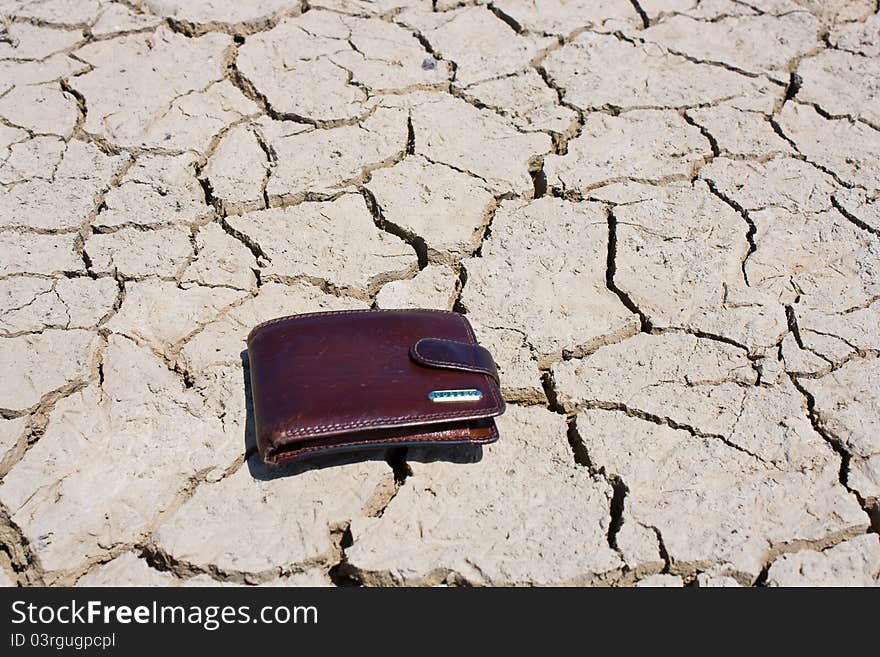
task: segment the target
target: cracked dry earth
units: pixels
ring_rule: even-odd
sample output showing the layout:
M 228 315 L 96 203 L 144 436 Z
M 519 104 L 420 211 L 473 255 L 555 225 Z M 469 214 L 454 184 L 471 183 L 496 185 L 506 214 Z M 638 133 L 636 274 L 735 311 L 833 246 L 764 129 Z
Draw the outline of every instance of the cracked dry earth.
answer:
M 876 0 L 499 0 L 492 3 L 414 0 L 195 0 L 0 0 L 0 371 L 0 581 L 10 585 L 597 584 L 653 586 L 878 585 L 880 574 L 880 10 Z M 450 308 L 466 314 L 500 366 L 509 411 L 500 419 L 501 441 L 482 450 L 350 456 L 267 472 L 251 446 L 244 337 L 255 323 L 280 315 L 326 309 L 416 307 Z

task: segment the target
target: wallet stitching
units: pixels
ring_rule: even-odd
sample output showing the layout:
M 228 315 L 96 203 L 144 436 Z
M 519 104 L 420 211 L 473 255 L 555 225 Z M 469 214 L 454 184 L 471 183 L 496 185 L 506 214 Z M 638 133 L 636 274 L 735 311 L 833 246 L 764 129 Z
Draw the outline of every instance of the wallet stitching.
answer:
M 285 429 L 279 433 L 287 437 L 301 435 L 319 435 L 329 433 L 341 429 L 351 429 L 383 424 L 390 422 L 395 423 L 401 420 L 421 420 L 454 418 L 466 416 L 473 413 L 473 409 L 462 409 L 464 410 L 424 414 L 412 414 L 343 423 L 316 425 L 294 429 Z M 493 386 L 489 389 L 494 405 L 486 408 L 485 411 L 490 413 L 502 410 L 502 402 L 495 389 L 493 380 Z
M 316 425 L 294 429 L 285 429 L 280 432 L 282 436 L 289 437 L 303 435 L 321 435 L 337 431 L 337 430 L 354 429 L 389 423 L 395 424 L 402 420 L 418 420 L 451 419 L 462 417 L 473 414 L 473 409 L 465 409 L 458 411 L 452 411 L 424 414 L 412 414 L 343 423 Z M 497 393 L 493 379 L 489 392 L 494 404 L 486 408 L 484 412 L 492 414 L 501 411 L 503 407 L 503 402 Z M 475 419 L 484 416 L 476 416 Z
M 429 357 L 420 352 L 418 348 L 421 343 L 425 340 L 429 340 L 439 342 L 445 342 L 455 344 L 466 344 L 459 341 L 437 338 L 422 338 L 416 342 L 413 348 L 413 353 L 426 362 L 433 365 L 443 365 L 467 371 L 473 371 L 485 374 L 495 378 L 495 373 L 491 370 L 474 363 L 463 364 L 455 361 L 447 361 Z M 469 344 L 469 346 L 481 346 L 477 344 Z
M 449 411 L 425 414 L 413 414 L 349 422 L 317 425 L 281 430 L 280 434 L 286 437 L 305 435 L 317 436 L 345 429 L 355 429 L 392 422 L 396 423 L 402 420 L 414 420 L 453 419 L 463 417 L 473 413 L 473 409 L 463 409 L 458 411 Z M 248 342 L 256 330 L 269 325 L 296 318 L 309 318 L 334 315 L 339 316 L 348 314 L 401 312 L 397 310 L 362 309 L 364 310 L 330 311 L 290 315 L 261 323 L 252 329 Z M 495 414 L 503 410 L 504 403 L 497 389 L 497 383 L 491 375 L 479 373 L 490 379 L 489 394 L 494 404 L 484 409 L 486 413 Z M 466 318 L 454 312 L 421 308 L 418 312 L 456 316 L 462 321 L 471 344 L 478 344 L 472 328 Z M 277 445 L 270 432 L 269 441 L 273 446 Z M 346 446 L 360 443 L 338 443 L 339 446 Z M 372 440 L 364 443 L 375 443 L 380 441 Z
M 298 314 L 293 314 L 265 321 L 252 328 L 247 339 L 249 343 L 255 332 L 262 328 L 278 323 L 290 320 L 302 318 L 310 318 L 333 315 L 338 315 L 368 313 L 379 313 L 400 312 L 400 310 L 394 309 L 360 309 L 356 310 L 334 311 L 326 311 Z M 453 315 L 464 319 L 462 316 L 454 312 L 435 309 L 416 309 L 408 312 L 430 313 L 434 314 Z M 475 340 L 473 333 L 470 329 L 469 323 L 465 320 L 467 326 L 471 337 Z
M 280 453 L 275 460 L 279 462 L 300 456 L 300 455 L 312 452 L 316 452 L 343 447 L 347 447 L 359 445 L 370 445 L 394 442 L 404 443 L 409 442 L 404 438 L 396 437 L 391 438 L 341 442 L 330 445 L 293 448 Z M 411 444 L 418 444 L 432 442 L 441 442 L 460 441 L 460 438 L 419 438 L 410 440 Z M 495 442 L 491 439 L 497 439 L 499 434 L 496 426 L 486 439 L 463 439 L 469 442 L 478 444 L 490 442 Z

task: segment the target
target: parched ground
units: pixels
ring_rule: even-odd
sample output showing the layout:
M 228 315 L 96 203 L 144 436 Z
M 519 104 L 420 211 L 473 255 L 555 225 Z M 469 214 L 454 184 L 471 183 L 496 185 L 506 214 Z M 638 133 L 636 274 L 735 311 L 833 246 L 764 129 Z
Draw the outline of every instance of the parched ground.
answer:
M 493 3 L 414 0 L 0 1 L 0 349 L 0 579 L 7 584 L 615 584 L 707 586 L 880 583 L 880 99 L 880 14 L 876 0 L 499 0 Z M 244 337 L 254 324 L 285 313 L 371 307 L 444 307 L 465 313 L 500 365 L 508 410 L 500 420 L 501 440 L 483 451 L 409 452 L 318 461 L 272 473 L 261 466 L 251 444 Z

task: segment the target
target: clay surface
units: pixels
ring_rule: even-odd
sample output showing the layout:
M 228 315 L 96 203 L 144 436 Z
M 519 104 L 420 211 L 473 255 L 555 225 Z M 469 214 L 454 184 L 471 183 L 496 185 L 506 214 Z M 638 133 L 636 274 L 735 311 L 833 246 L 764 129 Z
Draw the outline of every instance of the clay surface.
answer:
M 875 0 L 438 0 L 125 0 L 0 0 L 0 488 L 0 585 L 254 586 L 363 585 L 876 586 L 880 567 L 880 17 Z M 254 325 L 277 316 L 325 310 L 420 307 L 463 312 L 497 362 L 507 406 L 498 443 L 483 447 L 332 456 L 271 472 L 261 465 L 255 449 L 246 337 Z

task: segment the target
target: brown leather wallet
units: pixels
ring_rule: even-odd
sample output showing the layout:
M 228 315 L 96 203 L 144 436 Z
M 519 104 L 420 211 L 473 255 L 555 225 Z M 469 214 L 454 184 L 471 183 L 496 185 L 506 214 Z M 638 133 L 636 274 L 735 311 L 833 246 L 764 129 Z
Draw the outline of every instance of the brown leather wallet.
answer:
M 267 464 L 284 464 L 316 453 L 386 446 L 444 443 L 490 443 L 499 438 L 493 417 L 505 411 L 496 368 L 490 353 L 477 342 L 468 320 L 456 313 L 432 310 L 366 310 L 316 313 L 283 317 L 257 325 L 247 337 L 257 448 Z

